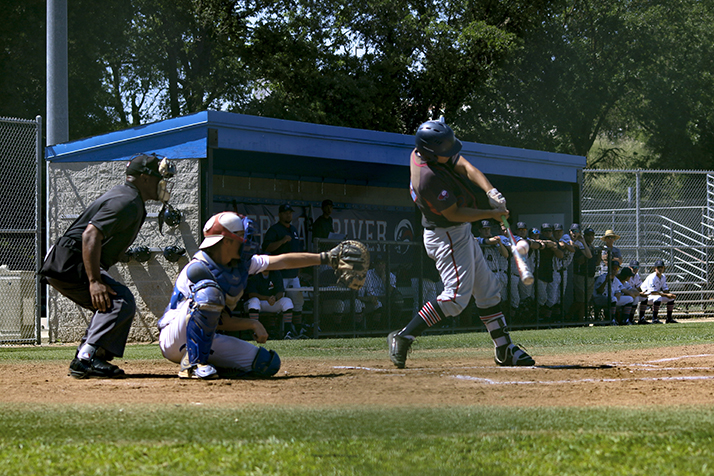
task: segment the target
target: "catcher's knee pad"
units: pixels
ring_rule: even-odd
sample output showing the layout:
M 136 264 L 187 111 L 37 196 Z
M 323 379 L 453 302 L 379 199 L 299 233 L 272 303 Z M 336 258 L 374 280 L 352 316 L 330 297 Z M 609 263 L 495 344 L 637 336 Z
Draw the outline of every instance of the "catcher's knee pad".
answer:
M 259 377 L 270 377 L 274 375 L 279 371 L 281 364 L 280 358 L 276 352 L 272 350 L 267 350 L 260 346 L 252 365 L 252 375 Z
M 186 331 L 188 360 L 190 364 L 207 363 L 214 335 L 219 322 L 221 313 L 225 305 L 224 293 L 213 280 L 204 280 L 195 284 L 192 289 L 192 301 L 190 307 L 190 313 Z

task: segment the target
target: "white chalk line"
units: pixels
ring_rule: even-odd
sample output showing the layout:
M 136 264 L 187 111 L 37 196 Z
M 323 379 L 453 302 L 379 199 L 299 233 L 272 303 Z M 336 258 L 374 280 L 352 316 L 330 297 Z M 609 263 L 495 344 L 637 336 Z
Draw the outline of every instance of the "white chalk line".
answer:
M 624 378 L 596 378 L 555 380 L 551 381 L 537 380 L 529 381 L 525 380 L 507 381 L 499 381 L 486 378 L 463 375 L 444 375 L 448 377 L 492 385 L 555 385 L 585 383 L 610 383 L 632 381 L 690 381 L 713 380 L 714 376 L 680 376 L 658 377 Z M 713 369 L 709 367 L 658 367 L 652 364 L 695 358 L 710 357 L 714 354 L 695 354 L 654 360 L 643 363 L 631 363 L 615 362 L 608 364 L 614 367 L 630 367 L 638 371 L 671 371 L 694 370 L 705 371 Z M 402 373 L 406 371 L 438 371 L 439 369 L 420 368 L 400 369 L 390 369 L 355 366 L 334 366 L 335 369 L 356 370 L 361 370 L 373 372 L 395 372 Z M 534 370 L 543 369 L 543 367 L 531 366 L 527 367 L 509 367 L 505 370 L 511 371 L 516 370 Z M 463 370 L 470 369 L 485 369 L 494 370 L 498 367 L 473 366 L 459 368 Z M 569 369 L 569 365 L 545 367 L 547 369 Z
M 496 381 L 485 378 L 460 375 L 450 376 L 460 380 L 466 380 L 493 385 L 550 385 L 563 384 L 586 383 L 603 383 L 633 381 L 677 381 L 700 380 L 713 380 L 714 376 L 692 376 L 670 377 L 633 378 L 623 378 L 617 379 L 613 378 L 595 379 L 590 378 L 586 379 L 570 380 L 544 381 Z

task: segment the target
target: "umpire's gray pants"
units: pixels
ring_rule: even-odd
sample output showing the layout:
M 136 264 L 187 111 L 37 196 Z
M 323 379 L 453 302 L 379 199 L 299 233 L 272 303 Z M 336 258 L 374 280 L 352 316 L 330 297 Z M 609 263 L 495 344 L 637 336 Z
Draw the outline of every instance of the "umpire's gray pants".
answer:
M 102 348 L 111 355 L 119 357 L 123 356 L 129 332 L 136 309 L 135 299 L 129 288 L 112 278 L 106 271 L 102 270 L 101 275 L 104 283 L 117 293 L 112 297 L 111 308 L 104 312 L 98 311 L 92 304 L 88 283 L 70 283 L 47 277 L 47 282 L 63 295 L 84 308 L 95 312 L 81 342 Z

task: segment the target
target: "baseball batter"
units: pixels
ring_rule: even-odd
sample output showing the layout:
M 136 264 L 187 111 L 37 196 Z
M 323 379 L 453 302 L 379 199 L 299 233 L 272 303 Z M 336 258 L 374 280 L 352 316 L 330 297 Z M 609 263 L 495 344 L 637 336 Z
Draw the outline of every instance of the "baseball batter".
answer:
M 507 366 L 529 366 L 535 363 L 529 355 L 511 342 L 505 318 L 501 310 L 500 284 L 486 264 L 480 248 L 471 231 L 471 222 L 487 219 L 500 220 L 502 215 L 509 216 L 505 200 L 482 173 L 459 154 L 462 145 L 442 117 L 437 121 L 427 121 L 418 128 L 416 135 L 416 147 L 411 154 L 410 161 L 411 182 L 410 189 L 412 198 L 422 213 L 425 249 L 429 257 L 434 260 L 445 289 L 433 300 L 426 302 L 405 328 L 389 333 L 388 340 L 390 360 L 399 368 L 404 368 L 408 351 L 416 337 L 428 328 L 438 324 L 447 317 L 458 315 L 464 310 L 473 295 L 481 318 L 494 342 L 496 364 Z M 473 184 L 485 191 L 493 209 L 480 211 L 477 207 Z

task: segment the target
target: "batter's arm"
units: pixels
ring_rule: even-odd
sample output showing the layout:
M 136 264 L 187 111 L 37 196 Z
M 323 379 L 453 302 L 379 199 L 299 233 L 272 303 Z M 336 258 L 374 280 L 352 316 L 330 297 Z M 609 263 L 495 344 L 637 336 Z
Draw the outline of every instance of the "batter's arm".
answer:
M 467 177 L 472 182 L 477 185 L 486 192 L 494 188 L 486 176 L 477 168 L 469 162 L 462 156 L 460 156 L 458 161 L 454 168 L 455 171 Z M 500 215 L 499 217 L 492 217 L 495 219 L 500 219 Z
M 500 220 L 501 216 L 505 215 L 508 219 L 509 213 L 508 211 L 501 211 L 493 209 L 485 210 L 465 207 L 459 208 L 456 203 L 441 212 L 448 221 L 459 223 L 472 222 L 487 219 Z

